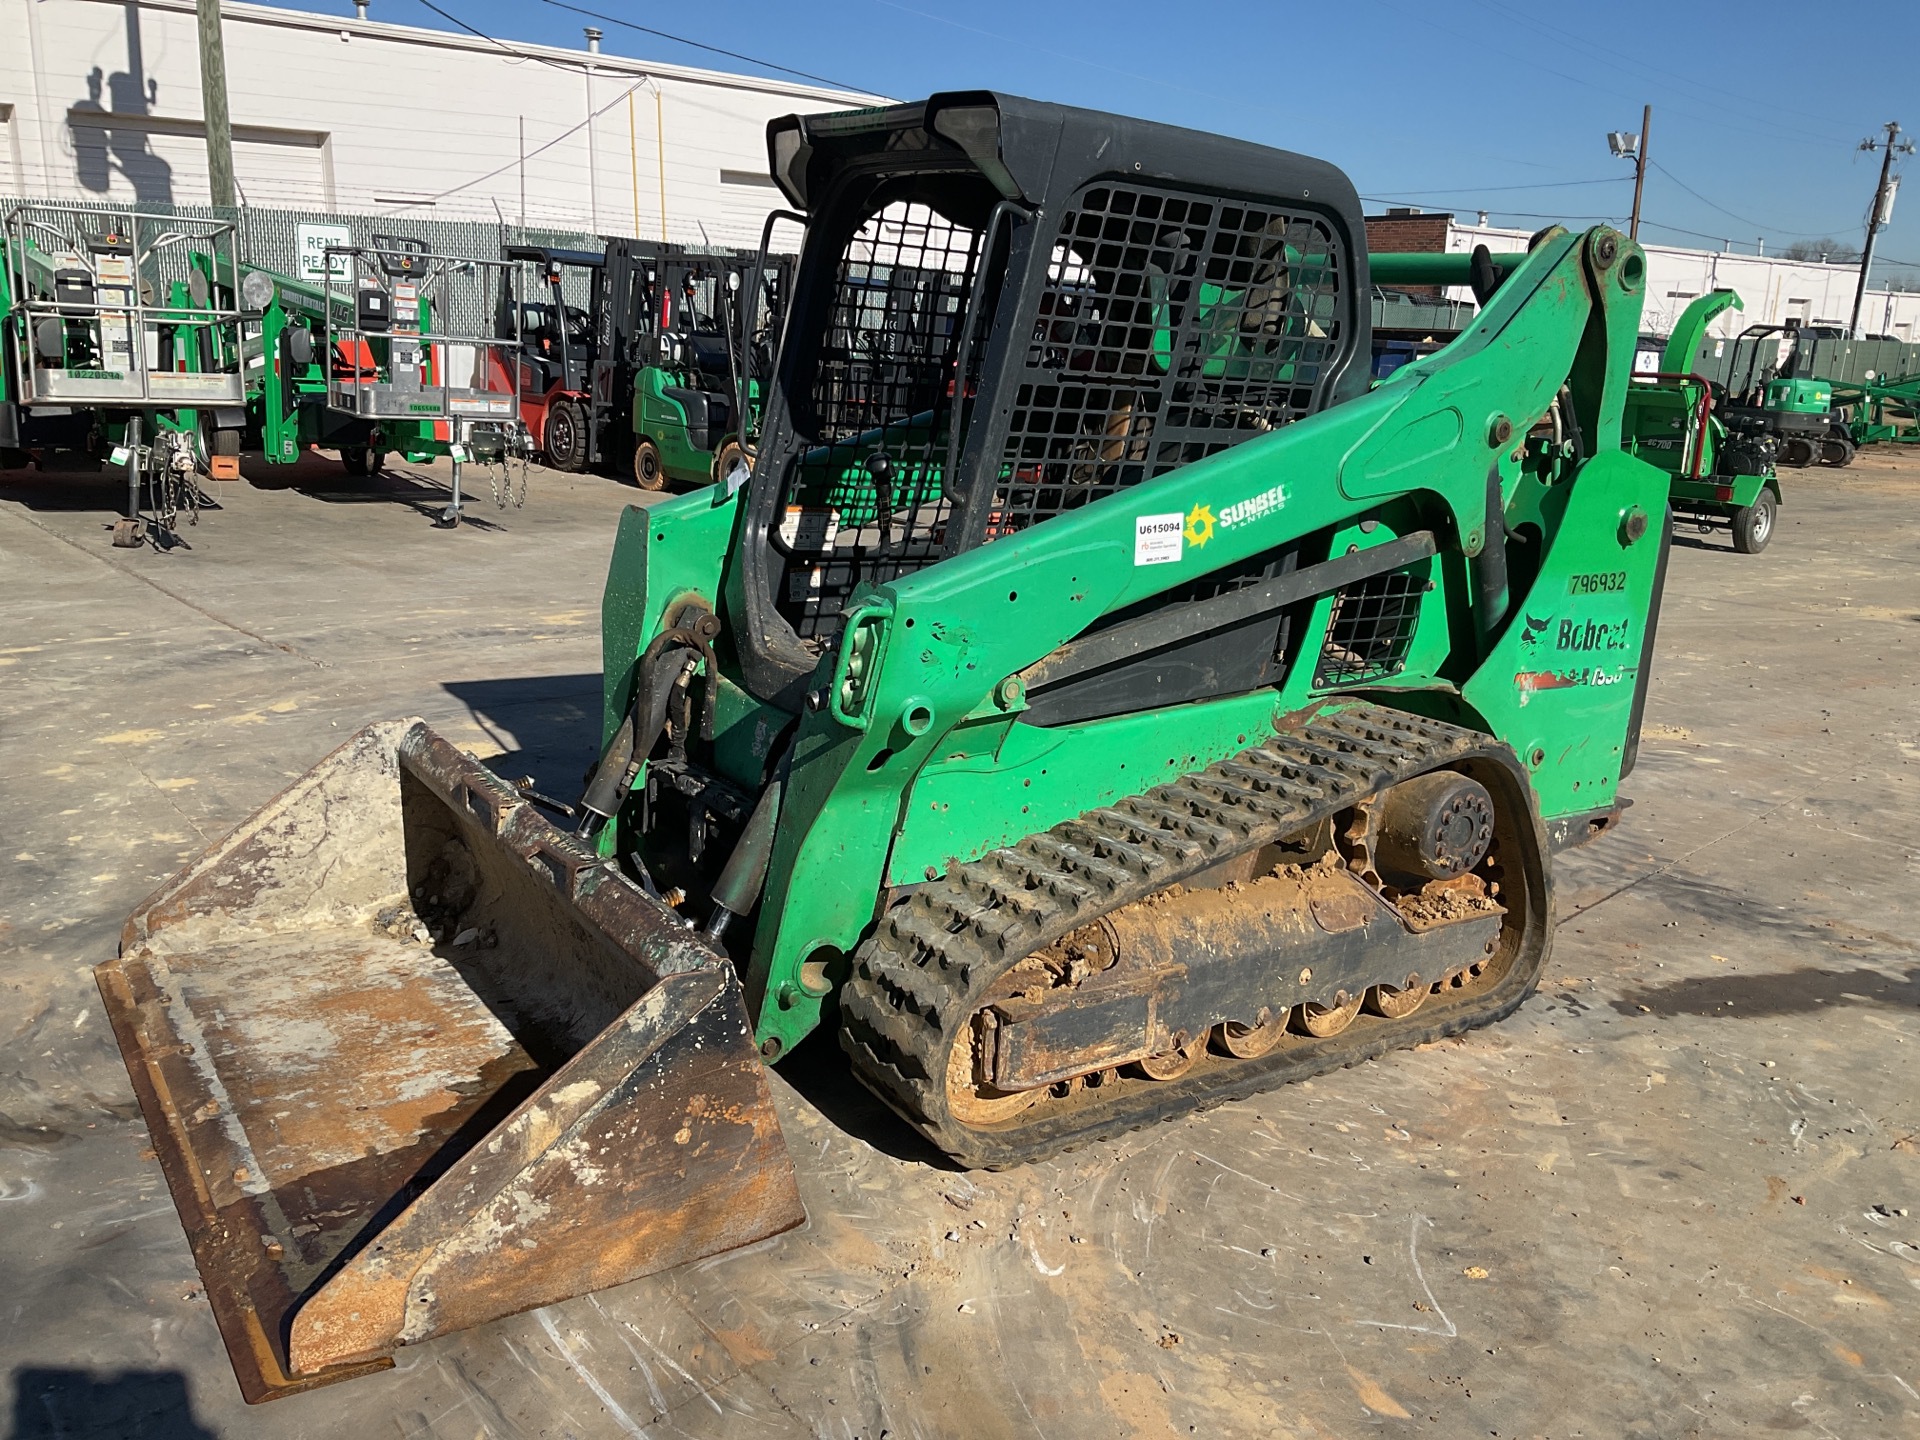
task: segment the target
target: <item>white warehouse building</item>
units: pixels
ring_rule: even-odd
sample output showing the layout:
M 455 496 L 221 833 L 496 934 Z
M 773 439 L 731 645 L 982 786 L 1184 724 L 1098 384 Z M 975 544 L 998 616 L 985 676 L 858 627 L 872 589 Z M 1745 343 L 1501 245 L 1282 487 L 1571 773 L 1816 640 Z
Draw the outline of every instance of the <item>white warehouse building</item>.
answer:
M 1858 264 L 1839 264 L 1673 246 L 1642 240 L 1648 263 L 1642 329 L 1647 333 L 1665 336 L 1693 298 L 1717 289 L 1731 289 L 1740 296 L 1744 310 L 1725 312 L 1710 326 L 1709 335 L 1727 339 L 1752 326 L 1794 324 L 1845 329 L 1850 323 L 1859 276 Z M 1864 296 L 1860 320 L 1862 334 L 1888 337 L 1904 342 L 1920 341 L 1920 292 L 1869 289 Z M 1449 224 L 1446 244 L 1448 251 L 1469 252 L 1479 243 L 1496 253 L 1524 251 L 1531 232 L 1487 226 Z M 1452 298 L 1470 299 L 1471 292 L 1462 287 Z
M 236 180 L 244 203 L 255 207 L 495 222 L 719 245 L 757 245 L 765 215 L 783 203 L 766 174 L 765 125 L 778 115 L 872 104 L 874 95 L 547 46 L 515 44 L 408 26 L 230 2 L 222 10 Z M 78 202 L 201 206 L 210 202 L 194 0 L 0 0 L 0 194 Z

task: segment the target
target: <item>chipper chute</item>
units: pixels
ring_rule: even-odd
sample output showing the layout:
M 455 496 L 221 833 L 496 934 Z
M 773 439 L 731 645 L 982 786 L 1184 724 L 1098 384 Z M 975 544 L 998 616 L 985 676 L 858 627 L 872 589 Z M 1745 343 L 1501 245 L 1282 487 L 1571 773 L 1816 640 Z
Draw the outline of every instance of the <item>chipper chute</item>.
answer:
M 732 966 L 681 920 L 422 723 L 399 721 L 364 729 L 146 902 L 127 922 L 120 957 L 99 967 L 98 982 L 245 1396 L 257 1401 L 389 1364 L 392 1349 L 742 1245 L 797 1225 L 804 1218 Z

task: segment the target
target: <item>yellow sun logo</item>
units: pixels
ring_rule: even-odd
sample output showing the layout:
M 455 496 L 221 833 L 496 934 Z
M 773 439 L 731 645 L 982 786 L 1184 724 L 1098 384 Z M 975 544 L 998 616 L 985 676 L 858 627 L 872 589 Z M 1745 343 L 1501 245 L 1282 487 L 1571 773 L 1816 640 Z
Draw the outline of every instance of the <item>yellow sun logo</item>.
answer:
M 1201 504 L 1195 506 L 1186 517 L 1183 532 L 1185 541 L 1194 548 L 1204 547 L 1215 534 L 1215 518 L 1209 505 Z

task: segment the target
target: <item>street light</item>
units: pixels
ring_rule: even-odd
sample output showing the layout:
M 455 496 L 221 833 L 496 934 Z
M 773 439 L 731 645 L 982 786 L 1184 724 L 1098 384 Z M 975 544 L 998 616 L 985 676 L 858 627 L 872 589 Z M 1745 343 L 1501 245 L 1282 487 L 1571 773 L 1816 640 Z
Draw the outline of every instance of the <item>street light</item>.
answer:
M 1640 133 L 1618 131 L 1608 132 L 1607 139 L 1610 152 L 1614 157 L 1632 160 L 1635 165 L 1635 187 L 1629 236 L 1637 240 L 1651 119 L 1651 105 L 1643 107 L 1643 124 Z

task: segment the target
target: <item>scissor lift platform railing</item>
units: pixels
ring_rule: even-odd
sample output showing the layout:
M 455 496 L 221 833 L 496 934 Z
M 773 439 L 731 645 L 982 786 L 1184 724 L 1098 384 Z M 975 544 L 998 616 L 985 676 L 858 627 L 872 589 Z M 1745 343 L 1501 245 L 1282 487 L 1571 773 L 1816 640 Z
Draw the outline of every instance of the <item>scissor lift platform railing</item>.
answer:
M 414 253 L 404 256 L 410 268 L 400 275 L 387 270 L 382 291 L 391 300 L 392 314 L 384 329 L 364 324 L 356 300 L 369 279 L 381 287 L 382 253 L 366 247 L 338 247 L 327 250 L 327 344 L 331 366 L 326 403 L 332 408 L 360 419 L 423 422 L 513 423 L 518 418 L 518 398 L 514 383 L 514 357 L 519 348 L 516 267 L 504 261 Z M 514 319 L 516 334 L 501 336 L 489 322 L 501 307 Z M 383 361 L 374 346 L 386 347 Z
M 37 202 L 15 206 L 4 219 L 8 308 L 4 342 L 11 348 L 18 403 L 25 407 L 93 406 L 116 409 L 162 410 L 243 406 L 244 378 L 239 365 L 242 312 L 218 300 L 219 289 L 189 257 L 198 254 L 230 295 L 237 293 L 237 242 L 233 223 Z

